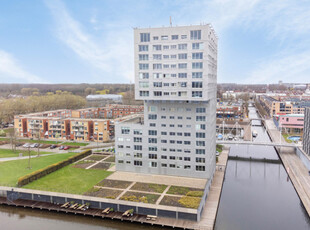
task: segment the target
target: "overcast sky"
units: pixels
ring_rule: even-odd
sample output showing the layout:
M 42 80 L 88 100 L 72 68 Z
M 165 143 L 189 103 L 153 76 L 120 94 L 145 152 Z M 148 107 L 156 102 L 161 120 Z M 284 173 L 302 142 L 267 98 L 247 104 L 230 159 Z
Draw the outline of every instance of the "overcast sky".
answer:
M 205 23 L 211 23 L 219 37 L 218 74 L 218 82 L 253 83 L 275 83 L 281 80 L 285 82 L 310 82 L 310 0 L 304 0 L 168 0 L 89 0 L 85 1 L 61 0 L 12 0 L 0 2 L 0 83 L 128 83 L 134 79 L 133 72 L 133 27 L 154 27 L 169 26 L 169 16 L 171 16 L 173 25 L 187 25 Z

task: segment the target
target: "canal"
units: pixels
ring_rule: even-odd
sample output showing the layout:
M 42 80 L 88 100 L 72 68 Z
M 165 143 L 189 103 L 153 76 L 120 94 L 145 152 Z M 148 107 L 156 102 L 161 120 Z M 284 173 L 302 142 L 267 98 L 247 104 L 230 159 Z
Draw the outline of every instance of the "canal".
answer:
M 221 198 L 217 216 L 215 230 L 268 229 L 310 229 L 310 220 L 283 166 L 280 161 L 274 148 L 269 146 L 258 146 L 242 145 L 244 146 L 231 145 Z M 269 137 L 262 126 L 253 126 L 251 131 L 256 130 L 258 135 L 253 141 L 270 141 Z M 255 108 L 250 107 L 249 118 L 258 118 Z M 260 125 L 261 121 L 253 121 L 253 125 Z
M 271 229 L 310 229 L 310 221 L 280 161 L 273 147 L 265 146 L 233 146 L 232 144 L 226 171 L 224 183 L 215 228 L 216 230 Z M 113 229 L 117 230 L 154 229 L 165 229 L 148 225 L 136 224 L 125 222 L 80 216 L 29 209 L 4 206 L 0 206 L 0 221 L 2 226 L 0 229 L 13 230 L 53 230 L 57 229 L 92 230 L 108 230 Z M 271 141 L 263 127 L 259 126 L 252 127 L 257 131 L 258 135 L 255 141 Z M 254 108 L 250 108 L 250 118 L 258 117 Z M 260 121 L 254 121 L 254 125 L 260 125 Z

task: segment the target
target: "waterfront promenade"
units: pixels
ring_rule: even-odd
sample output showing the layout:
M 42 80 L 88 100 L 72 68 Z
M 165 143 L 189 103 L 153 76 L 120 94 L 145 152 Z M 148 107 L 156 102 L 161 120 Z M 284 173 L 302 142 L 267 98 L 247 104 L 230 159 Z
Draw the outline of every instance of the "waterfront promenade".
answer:
M 310 216 L 310 178 L 309 171 L 295 152 L 295 149 L 286 147 L 276 147 L 280 158 L 297 192 L 299 197 L 303 204 L 309 216 Z M 265 121 L 267 131 L 271 137 L 272 141 L 277 142 L 280 140 L 280 130 L 279 132 L 271 119 Z M 285 143 L 285 138 L 281 137 L 281 142 Z

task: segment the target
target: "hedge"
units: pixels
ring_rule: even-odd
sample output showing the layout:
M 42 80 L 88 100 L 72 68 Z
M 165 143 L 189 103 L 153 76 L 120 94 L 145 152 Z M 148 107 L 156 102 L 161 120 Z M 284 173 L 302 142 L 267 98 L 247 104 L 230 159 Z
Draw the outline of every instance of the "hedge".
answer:
M 66 166 L 75 162 L 92 154 L 92 151 L 90 150 L 86 150 L 76 155 L 72 156 L 67 159 L 54 164 L 48 166 L 42 169 L 40 169 L 24 176 L 20 177 L 18 180 L 18 187 L 21 187 L 33 181 L 41 178 Z

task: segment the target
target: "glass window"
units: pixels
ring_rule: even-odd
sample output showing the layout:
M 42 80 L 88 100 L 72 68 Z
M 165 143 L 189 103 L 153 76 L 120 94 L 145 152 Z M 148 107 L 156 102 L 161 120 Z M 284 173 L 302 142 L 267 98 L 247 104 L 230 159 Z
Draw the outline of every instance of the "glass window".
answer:
M 172 59 L 176 59 L 177 55 L 171 55 L 170 58 Z
M 154 51 L 158 51 L 161 50 L 161 45 L 153 45 L 153 49 Z
M 201 72 L 193 72 L 192 74 L 192 78 L 202 78 L 203 73 Z
M 153 78 L 156 79 L 161 79 L 162 78 L 162 74 L 160 73 L 153 73 Z
M 196 171 L 205 171 L 205 166 L 196 166 Z
M 202 96 L 202 91 L 192 91 L 192 97 L 199 98 L 203 97 Z
M 139 59 L 140 61 L 147 60 L 148 60 L 148 54 L 139 54 Z
M 149 86 L 149 82 L 139 82 L 139 87 L 142 88 L 148 88 Z
M 163 59 L 169 59 L 169 55 L 163 55 Z
M 192 88 L 202 88 L 203 87 L 203 83 L 201 82 L 192 82 Z
M 150 33 L 140 33 L 140 42 L 149 42 L 150 40 Z
M 160 38 L 157 36 L 153 36 L 153 40 L 158 40 Z
M 162 87 L 162 82 L 153 82 L 153 86 L 157 88 L 158 87 Z
M 183 50 L 187 49 L 187 44 L 179 44 L 178 47 L 179 50 Z
M 142 96 L 149 96 L 149 91 L 139 91 L 139 95 Z
M 206 117 L 204 116 L 196 116 L 196 121 L 205 121 L 206 119 Z
M 195 49 L 199 49 L 199 50 L 203 49 L 203 43 L 201 42 L 199 43 L 192 43 L 192 49 L 194 50 Z
M 177 47 L 177 45 L 171 45 L 170 48 L 172 49 L 176 49 Z
M 201 40 L 201 30 L 192 30 L 194 31 L 190 31 L 190 36 L 191 40 Z
M 154 91 L 154 96 L 162 96 L 162 92 L 160 91 Z
M 181 35 L 181 39 L 187 39 L 187 35 Z
M 149 73 L 139 73 L 139 78 L 142 79 L 149 79 Z
M 206 108 L 196 108 L 196 113 L 205 113 L 206 112 Z
M 168 36 L 167 35 L 163 35 L 162 37 L 161 35 L 161 40 L 168 40 Z
M 187 59 L 187 54 L 185 53 L 180 53 L 182 54 L 178 54 L 178 59 Z
M 146 51 L 148 51 L 148 45 L 139 45 L 139 52 Z
M 141 63 L 139 65 L 139 70 L 148 70 L 149 68 L 149 64 Z
M 165 50 L 169 49 L 169 45 L 164 45 L 163 48 Z
M 153 69 L 162 69 L 162 64 L 161 64 L 155 63 L 157 64 L 153 64 Z
M 178 66 L 179 69 L 186 69 L 187 67 L 187 63 L 179 63 Z
M 192 53 L 192 59 L 203 59 L 203 53 L 201 52 L 197 53 Z
M 203 63 L 201 62 L 193 62 L 192 65 L 192 69 L 202 69 L 203 67 Z
M 153 59 L 156 60 L 161 60 L 162 59 L 162 55 L 160 54 L 153 54 Z
M 187 73 L 178 73 L 178 78 L 187 78 Z
M 172 40 L 177 40 L 178 39 L 178 35 L 173 35 L 171 36 Z

